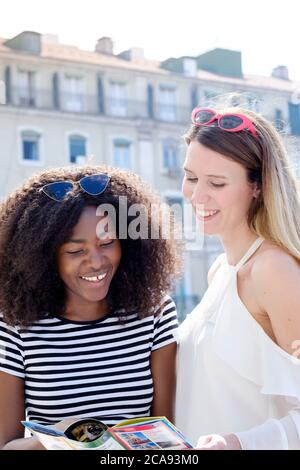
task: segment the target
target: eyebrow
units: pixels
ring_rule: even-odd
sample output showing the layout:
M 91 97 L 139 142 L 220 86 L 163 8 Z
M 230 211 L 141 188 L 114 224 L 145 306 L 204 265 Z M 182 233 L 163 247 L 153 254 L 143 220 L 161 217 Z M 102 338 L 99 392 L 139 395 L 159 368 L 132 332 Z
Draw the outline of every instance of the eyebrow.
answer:
M 225 176 L 221 175 L 207 174 L 209 175 L 205 175 L 205 176 L 218 178 L 227 179 L 229 179 Z
M 74 243 L 79 244 L 84 243 L 87 241 L 84 239 L 70 239 L 65 242 L 66 243 Z M 101 239 L 101 237 L 105 237 L 104 236 L 110 239 L 111 238 L 111 234 L 107 232 L 102 232 L 99 237 L 96 238 Z M 109 238 L 108 236 L 109 234 Z
M 204 176 L 211 177 L 226 179 L 229 179 L 226 176 L 222 175 L 221 175 L 208 174 Z M 190 170 L 185 167 L 183 167 L 183 170 L 189 173 L 194 174 L 194 172 Z
M 183 170 L 190 173 L 194 173 L 192 171 L 185 167 L 183 167 Z

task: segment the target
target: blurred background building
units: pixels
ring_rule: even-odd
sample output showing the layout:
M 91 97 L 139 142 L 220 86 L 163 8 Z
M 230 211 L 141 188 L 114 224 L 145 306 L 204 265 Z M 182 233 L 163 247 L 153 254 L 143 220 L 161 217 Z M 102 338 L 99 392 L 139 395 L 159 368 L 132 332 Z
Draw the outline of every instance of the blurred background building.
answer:
M 231 106 L 242 105 L 259 112 L 272 121 L 283 134 L 290 151 L 291 161 L 299 176 L 300 110 L 300 84 L 290 80 L 286 66 L 277 66 L 269 77 L 243 75 L 241 52 L 218 48 L 194 57 L 169 58 L 161 62 L 145 60 L 142 48 L 134 48 L 115 55 L 112 38 L 104 37 L 98 40 L 93 51 L 85 51 L 73 46 L 60 44 L 57 36 L 25 31 L 12 38 L 0 39 L 0 195 L 1 199 L 33 173 L 43 168 L 72 164 L 103 163 L 134 171 L 156 188 L 168 203 L 183 204 L 181 191 L 182 169 L 185 151 L 182 135 L 189 125 L 191 109 L 199 103 L 203 106 L 212 105 L 225 95 Z M 206 287 L 206 272 L 221 250 L 218 240 L 213 237 L 204 240 L 203 249 L 186 252 L 186 267 L 184 277 L 176 287 L 175 296 L 181 318 L 200 300 Z

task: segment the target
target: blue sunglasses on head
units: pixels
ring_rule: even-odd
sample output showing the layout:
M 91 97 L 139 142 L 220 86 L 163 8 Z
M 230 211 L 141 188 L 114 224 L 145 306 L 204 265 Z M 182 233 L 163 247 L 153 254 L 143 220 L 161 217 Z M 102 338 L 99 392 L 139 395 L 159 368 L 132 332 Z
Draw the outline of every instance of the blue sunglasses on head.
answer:
M 77 183 L 79 184 L 82 190 L 92 196 L 96 196 L 102 194 L 106 190 L 109 180 L 109 176 L 105 174 L 96 174 L 90 175 L 84 177 L 78 181 L 73 182 L 71 181 L 58 181 L 44 185 L 41 190 L 50 198 L 58 202 L 62 201 L 68 192 L 72 191 Z

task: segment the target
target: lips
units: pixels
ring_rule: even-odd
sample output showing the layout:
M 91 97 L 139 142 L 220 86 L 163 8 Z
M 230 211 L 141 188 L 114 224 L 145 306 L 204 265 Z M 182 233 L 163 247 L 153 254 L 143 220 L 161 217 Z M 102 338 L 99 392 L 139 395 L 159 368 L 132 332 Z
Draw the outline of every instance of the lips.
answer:
M 199 221 L 200 220 L 202 222 L 207 222 L 214 218 L 221 211 L 217 210 L 198 210 L 200 209 L 196 210 L 196 215 Z
M 87 282 L 94 283 L 98 283 L 105 279 L 108 273 L 108 270 L 104 271 L 102 271 L 93 273 L 89 273 L 79 276 L 81 279 Z
M 208 217 L 214 215 L 218 212 L 220 211 L 217 210 L 197 210 L 197 215 L 200 215 L 202 217 Z

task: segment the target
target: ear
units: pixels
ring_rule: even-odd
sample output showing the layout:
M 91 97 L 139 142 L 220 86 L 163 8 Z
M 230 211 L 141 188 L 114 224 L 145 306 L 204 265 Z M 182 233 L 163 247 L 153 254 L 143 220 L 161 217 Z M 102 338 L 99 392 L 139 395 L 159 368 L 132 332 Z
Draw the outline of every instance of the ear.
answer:
M 257 183 L 254 183 L 253 188 L 253 198 L 258 198 L 259 195 L 261 191 L 261 188 L 258 187 Z

